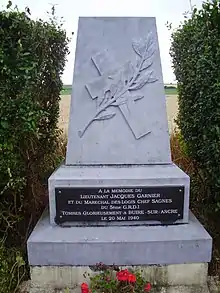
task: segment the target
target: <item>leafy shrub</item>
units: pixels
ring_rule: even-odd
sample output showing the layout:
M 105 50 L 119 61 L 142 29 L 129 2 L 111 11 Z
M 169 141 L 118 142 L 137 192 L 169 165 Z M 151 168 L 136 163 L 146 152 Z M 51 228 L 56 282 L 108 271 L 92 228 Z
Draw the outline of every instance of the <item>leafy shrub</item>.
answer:
M 0 293 L 10 293 L 12 289 L 17 289 L 19 284 L 19 282 L 25 274 L 25 264 L 20 254 L 20 252 L 12 249 L 6 249 L 3 242 L 0 242 Z
M 179 104 L 179 113 L 177 122 L 186 145 L 186 149 L 190 157 L 198 163 L 203 173 L 206 182 L 210 188 L 209 199 L 213 202 L 220 206 L 220 129 L 220 73 L 219 69 L 220 63 L 220 0 L 213 1 L 204 3 L 201 10 L 194 9 L 190 18 L 186 19 L 172 35 L 171 58 L 172 56 L 174 71 L 178 82 Z
M 0 141 L 0 239 L 7 234 L 5 246 L 16 246 L 24 250 L 27 238 L 40 213 L 47 203 L 45 183 L 49 174 L 63 157 L 57 157 L 57 149 L 59 145 L 60 131 L 57 127 L 59 111 L 60 92 L 62 88 L 61 75 L 63 71 L 68 50 L 68 39 L 62 25 L 56 22 L 53 17 L 47 22 L 40 20 L 33 21 L 29 16 L 29 8 L 24 12 L 9 9 L 0 12 Z
M 216 205 L 211 202 L 207 202 L 207 195 L 209 192 L 209 187 L 206 183 L 206 178 L 205 178 L 203 170 L 200 169 L 196 161 L 194 160 L 188 155 L 186 145 L 181 135 L 178 131 L 174 131 L 171 136 L 170 143 L 171 141 L 171 145 L 172 161 L 176 164 L 190 176 L 190 208 L 199 220 L 209 232 L 213 239 L 213 246 L 212 259 L 209 265 L 209 274 L 215 276 L 220 274 L 220 235 L 219 214 L 215 212 Z
M 207 188 L 205 177 L 202 171 L 196 161 L 191 158 L 188 154 L 187 148 L 185 143 L 181 134 L 177 129 L 171 135 L 170 140 L 172 159 L 172 161 L 176 164 L 190 176 L 190 182 L 191 180 L 190 189 L 190 206 L 191 210 L 196 213 L 201 221 L 203 216 L 201 210 L 201 205 L 204 205 L 204 209 L 206 206 L 204 203 L 206 199 L 208 191 L 208 186 Z M 199 202 L 199 208 L 197 207 Z

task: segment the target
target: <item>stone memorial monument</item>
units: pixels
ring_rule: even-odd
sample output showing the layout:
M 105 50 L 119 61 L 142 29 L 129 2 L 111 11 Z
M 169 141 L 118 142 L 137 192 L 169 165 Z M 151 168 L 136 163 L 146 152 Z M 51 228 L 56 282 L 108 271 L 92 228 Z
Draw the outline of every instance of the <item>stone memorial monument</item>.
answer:
M 189 192 L 190 178 L 171 161 L 170 148 L 165 98 L 155 18 L 135 17 L 81 17 L 79 20 L 73 82 L 66 160 L 49 178 L 49 215 L 45 212 L 29 239 L 28 244 L 29 262 L 32 268 L 32 278 L 36 277 L 35 268 L 39 266 L 49 271 L 51 268 L 59 270 L 63 266 L 76 269 L 80 266 L 88 267 L 100 262 L 110 265 L 176 265 L 175 272 L 181 264 L 194 264 L 195 274 L 206 274 L 207 264 L 211 259 L 212 239 L 189 210 Z

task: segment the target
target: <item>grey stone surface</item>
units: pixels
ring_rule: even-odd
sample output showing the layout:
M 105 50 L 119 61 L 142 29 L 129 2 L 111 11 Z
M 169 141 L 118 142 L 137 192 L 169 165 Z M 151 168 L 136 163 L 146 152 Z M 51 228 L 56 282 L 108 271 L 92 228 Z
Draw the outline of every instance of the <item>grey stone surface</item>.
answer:
M 124 188 L 122 187 L 141 186 L 185 186 L 183 219 L 177 221 L 177 223 L 187 223 L 189 214 L 189 190 L 190 180 L 188 175 L 187 175 L 179 168 L 174 164 L 170 164 L 168 165 L 123 166 L 102 166 L 104 167 L 96 166 L 67 166 L 63 165 L 54 172 L 49 179 L 50 218 L 51 225 L 55 225 L 54 219 L 56 215 L 55 190 L 56 187 L 111 187 L 109 186 Z M 135 221 L 129 222 L 123 221 L 125 222 L 110 222 L 105 225 L 128 225 L 159 224 L 160 223 L 154 221 L 139 222 Z M 67 223 L 70 225 L 82 225 L 82 223 Z M 93 225 L 102 225 L 104 224 L 94 222 Z
M 127 227 L 71 227 L 65 228 L 57 226 L 51 226 L 49 222 L 49 217 L 47 212 L 45 212 L 29 238 L 27 243 L 29 264 L 32 266 L 87 266 L 102 262 L 106 264 L 127 265 L 125 266 L 134 265 L 167 264 L 198 263 L 209 262 L 211 258 L 212 244 L 212 239 L 195 217 L 191 213 L 189 224 L 176 225 L 170 226 L 149 226 Z
M 79 164 L 163 164 L 171 162 L 168 128 L 166 113 L 165 97 L 162 74 L 155 18 L 133 17 L 81 17 L 79 21 L 73 81 L 73 90 L 71 103 L 68 144 L 66 161 L 66 165 Z M 88 128 L 83 132 L 87 124 Z

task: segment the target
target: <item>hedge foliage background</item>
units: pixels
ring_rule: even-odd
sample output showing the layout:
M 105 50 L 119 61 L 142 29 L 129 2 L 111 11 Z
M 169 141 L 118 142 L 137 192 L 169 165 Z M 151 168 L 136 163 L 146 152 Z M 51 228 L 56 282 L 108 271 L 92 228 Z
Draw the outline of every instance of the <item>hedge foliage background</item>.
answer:
M 209 1 L 204 3 L 201 10 L 194 9 L 192 14 L 172 35 L 171 58 L 172 56 L 174 71 L 178 84 L 179 106 L 178 124 L 189 155 L 198 164 L 208 186 L 209 193 L 205 198 L 213 203 L 216 208 L 220 209 L 220 69 L 220 0 Z
M 60 133 L 57 126 L 59 111 L 60 92 L 62 88 L 61 75 L 63 71 L 68 51 L 68 38 L 61 24 L 57 23 L 53 17 L 47 22 L 40 20 L 31 20 L 29 9 L 24 12 L 10 9 L 11 2 L 9 2 L 8 9 L 0 12 L 0 239 L 4 239 L 4 245 L 1 240 L 0 258 L 1 262 L 0 269 L 0 292 L 5 293 L 9 292 L 16 287 L 16 281 L 10 281 L 12 260 L 6 258 L 8 247 L 17 249 L 15 254 L 11 254 L 17 265 L 20 253 L 25 251 L 27 239 L 31 230 L 47 201 L 47 194 L 45 184 L 50 173 L 61 159 L 57 153 Z

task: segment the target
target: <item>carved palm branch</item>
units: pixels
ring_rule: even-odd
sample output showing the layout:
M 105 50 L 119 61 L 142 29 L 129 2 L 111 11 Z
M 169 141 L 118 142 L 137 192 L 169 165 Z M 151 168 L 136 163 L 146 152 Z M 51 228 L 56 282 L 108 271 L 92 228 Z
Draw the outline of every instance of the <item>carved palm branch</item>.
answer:
M 91 124 L 95 121 L 106 120 L 113 118 L 116 114 L 110 107 L 114 106 L 116 107 L 128 103 L 128 97 L 135 101 L 135 102 L 145 97 L 142 95 L 126 95 L 126 91 L 132 91 L 139 90 L 147 84 L 157 81 L 154 71 L 149 69 L 152 65 L 155 51 L 155 43 L 151 33 L 146 38 L 141 40 L 132 42 L 132 46 L 139 58 L 135 68 L 131 62 L 127 62 L 125 66 L 115 74 L 113 76 L 109 76 L 110 82 L 109 88 L 104 90 L 104 95 L 98 98 L 98 107 L 96 112 L 92 119 L 90 119 L 83 129 L 77 133 L 82 137 Z

